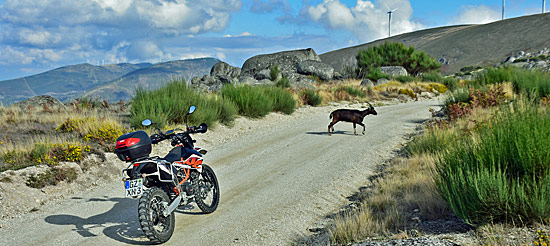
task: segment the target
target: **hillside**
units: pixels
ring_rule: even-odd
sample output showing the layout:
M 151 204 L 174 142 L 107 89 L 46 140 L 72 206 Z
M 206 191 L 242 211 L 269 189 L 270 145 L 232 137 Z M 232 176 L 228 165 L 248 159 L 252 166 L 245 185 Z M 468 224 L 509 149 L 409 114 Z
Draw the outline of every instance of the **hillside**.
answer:
M 90 89 L 104 84 L 137 69 L 145 68 L 153 65 L 149 63 L 133 64 L 127 63 L 99 66 L 83 63 L 84 64 L 71 65 L 62 67 L 42 73 L 26 77 L 3 81 L 0 81 L 0 102 L 5 105 L 24 100 L 32 96 L 48 94 L 55 97 L 62 101 L 77 96 Z
M 161 63 L 145 68 L 133 71 L 123 76 L 103 85 L 97 87 L 83 94 L 85 96 L 95 97 L 104 99 L 110 101 L 127 100 L 131 98 L 134 93 L 136 87 L 141 86 L 147 89 L 155 89 L 172 79 L 179 78 L 183 78 L 188 82 L 194 77 L 201 77 L 206 74 L 209 74 L 211 67 L 220 60 L 213 58 L 199 58 L 196 59 L 172 61 Z
M 535 52 L 545 47 L 550 47 L 550 13 L 547 13 L 508 19 L 482 25 L 469 25 L 442 27 L 418 31 L 399 35 L 389 38 L 378 40 L 368 43 L 329 52 L 319 55 L 323 62 L 332 65 L 338 72 L 347 66 L 356 66 L 356 56 L 359 50 L 388 41 L 393 42 L 401 42 L 408 46 L 413 46 L 418 50 L 424 51 L 442 62 L 442 72 L 446 74 L 453 73 L 466 66 L 485 65 L 493 65 L 520 51 Z

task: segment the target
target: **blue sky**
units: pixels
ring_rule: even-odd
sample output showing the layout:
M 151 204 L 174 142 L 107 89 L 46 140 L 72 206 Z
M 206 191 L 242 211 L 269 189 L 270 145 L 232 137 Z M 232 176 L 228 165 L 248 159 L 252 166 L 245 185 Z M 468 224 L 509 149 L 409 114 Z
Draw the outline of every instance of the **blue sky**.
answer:
M 122 62 L 158 62 L 172 60 L 205 57 L 215 57 L 239 68 L 246 59 L 254 55 L 303 48 L 312 48 L 319 54 L 341 48 L 360 44 L 386 37 L 388 23 L 387 8 L 397 8 L 392 17 L 392 35 L 423 29 L 441 26 L 463 24 L 483 24 L 501 19 L 502 0 L 482 1 L 464 0 L 456 1 L 372 0 L 166 0 L 0 0 L 0 80 L 8 79 L 31 75 L 62 66 L 87 62 L 95 65 Z M 542 0 L 507 0 L 506 5 L 506 18 L 541 13 Z

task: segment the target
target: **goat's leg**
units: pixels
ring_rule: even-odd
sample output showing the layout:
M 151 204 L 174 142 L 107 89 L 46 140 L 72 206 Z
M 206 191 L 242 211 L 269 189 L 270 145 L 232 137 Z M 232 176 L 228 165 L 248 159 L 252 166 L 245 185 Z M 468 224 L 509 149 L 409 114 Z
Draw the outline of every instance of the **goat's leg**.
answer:
M 334 132 L 333 124 L 334 125 L 335 124 L 334 121 L 332 122 L 328 125 L 328 135 L 331 136 L 331 127 L 333 132 Z
M 362 134 L 365 135 L 365 125 L 362 123 L 360 122 L 356 123 L 362 126 L 363 126 L 363 130 Z
M 353 122 L 354 134 L 355 135 L 357 135 L 356 130 L 356 122 Z

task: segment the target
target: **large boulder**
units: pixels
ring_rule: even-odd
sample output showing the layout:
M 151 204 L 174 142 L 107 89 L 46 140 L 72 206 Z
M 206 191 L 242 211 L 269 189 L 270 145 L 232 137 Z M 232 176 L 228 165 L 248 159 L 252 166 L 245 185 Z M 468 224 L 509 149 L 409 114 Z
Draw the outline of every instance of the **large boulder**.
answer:
M 297 70 L 298 73 L 308 75 L 313 75 L 318 77 L 322 80 L 327 81 L 332 79 L 334 75 L 334 68 L 331 66 L 320 61 L 314 60 L 306 60 L 298 63 Z
M 241 72 L 241 69 L 237 67 L 234 67 L 224 62 L 221 61 L 217 63 L 211 68 L 210 75 L 213 76 L 228 76 L 232 78 L 238 78 Z
M 392 78 L 394 78 L 400 76 L 405 76 L 409 75 L 407 71 L 404 67 L 400 66 L 383 66 L 379 68 L 381 72 L 388 75 Z
M 312 48 L 307 49 L 286 51 L 270 54 L 258 55 L 250 58 L 246 60 L 242 67 L 241 72 L 241 77 L 250 77 L 255 78 L 257 73 L 263 70 L 270 69 L 276 65 L 282 75 L 288 78 L 292 77 L 296 77 L 298 64 L 303 61 L 308 60 L 321 61 L 319 57 Z
M 374 85 L 374 84 L 370 79 L 366 78 L 364 79 L 363 79 L 360 85 L 361 86 L 369 87 L 373 87 Z

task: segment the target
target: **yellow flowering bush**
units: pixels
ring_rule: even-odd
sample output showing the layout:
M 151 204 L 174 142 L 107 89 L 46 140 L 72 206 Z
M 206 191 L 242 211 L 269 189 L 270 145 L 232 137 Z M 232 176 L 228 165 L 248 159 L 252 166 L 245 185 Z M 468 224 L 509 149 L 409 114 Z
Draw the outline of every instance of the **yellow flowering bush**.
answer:
M 412 89 L 407 88 L 403 88 L 399 90 L 399 94 L 402 94 L 407 95 L 414 99 L 416 98 L 416 95 Z
M 546 246 L 550 245 L 550 241 L 548 235 L 542 230 L 537 230 L 537 237 L 533 244 L 537 246 Z
M 36 150 L 42 147 L 35 147 L 31 153 L 31 161 L 41 164 L 46 164 L 52 166 L 62 161 L 80 162 L 86 153 L 91 151 L 90 145 L 81 145 L 69 143 L 64 143 L 62 144 L 54 144 L 46 145 L 46 151 Z M 37 144 L 37 146 L 44 145 L 45 144 Z
M 425 85 L 426 90 L 430 92 L 431 92 L 435 89 L 436 91 L 440 93 L 444 93 L 448 91 L 448 89 L 444 84 L 436 83 L 429 83 L 426 87 Z
M 55 130 L 61 132 L 69 132 L 78 131 L 79 127 L 84 121 L 84 119 L 73 119 L 67 118 L 67 120 L 66 120 L 58 126 Z
M 126 131 L 127 130 L 115 123 L 106 123 L 99 126 L 101 127 L 91 129 L 88 133 L 84 135 L 83 139 L 87 141 L 94 140 L 92 139 L 98 140 L 100 144 L 107 144 L 111 145 L 118 137 L 126 132 Z

